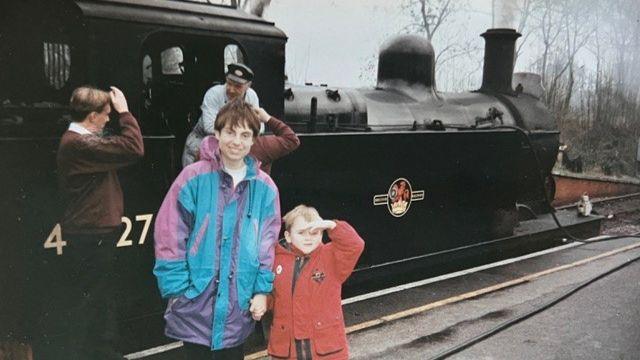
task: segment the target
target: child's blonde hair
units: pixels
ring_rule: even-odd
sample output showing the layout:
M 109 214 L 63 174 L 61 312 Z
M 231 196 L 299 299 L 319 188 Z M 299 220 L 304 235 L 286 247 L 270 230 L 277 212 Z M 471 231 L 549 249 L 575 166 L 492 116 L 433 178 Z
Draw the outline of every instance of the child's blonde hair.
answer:
M 284 215 L 283 219 L 285 227 L 284 230 L 289 231 L 293 223 L 297 217 L 302 216 L 305 220 L 309 222 L 322 219 L 316 209 L 306 205 L 302 204 L 297 206 Z

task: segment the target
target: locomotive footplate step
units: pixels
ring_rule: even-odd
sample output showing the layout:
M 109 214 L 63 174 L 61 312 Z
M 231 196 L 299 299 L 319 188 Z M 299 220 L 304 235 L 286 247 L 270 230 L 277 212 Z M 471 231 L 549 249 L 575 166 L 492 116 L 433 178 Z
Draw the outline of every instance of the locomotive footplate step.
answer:
M 541 214 L 536 219 L 521 221 L 515 228 L 512 236 L 495 239 L 471 241 L 471 245 L 423 255 L 371 268 L 357 269 L 348 281 L 343 292 L 343 297 L 350 297 L 377 290 L 474 267 L 543 250 L 548 248 L 565 244 L 568 236 L 558 227 L 550 214 Z M 556 210 L 556 216 L 566 232 L 577 238 L 588 238 L 599 235 L 603 217 L 599 216 L 579 217 L 575 210 Z

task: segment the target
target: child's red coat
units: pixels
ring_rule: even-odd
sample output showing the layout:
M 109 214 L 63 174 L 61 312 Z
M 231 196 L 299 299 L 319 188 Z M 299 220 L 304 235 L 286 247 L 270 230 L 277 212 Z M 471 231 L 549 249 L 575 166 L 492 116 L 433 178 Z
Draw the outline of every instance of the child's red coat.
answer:
M 294 339 L 311 339 L 311 351 L 314 359 L 348 359 L 348 350 L 341 301 L 341 285 L 351 274 L 364 248 L 364 242 L 352 227 L 344 221 L 336 221 L 337 226 L 328 232 L 331 243 L 320 246 L 309 255 L 309 259 L 300 272 L 292 294 L 292 286 L 294 267 L 297 255 L 280 245 L 276 246 L 276 254 L 274 265 L 275 280 L 273 293 L 274 305 L 273 323 L 271 327 L 268 351 L 270 355 L 280 358 L 296 358 Z

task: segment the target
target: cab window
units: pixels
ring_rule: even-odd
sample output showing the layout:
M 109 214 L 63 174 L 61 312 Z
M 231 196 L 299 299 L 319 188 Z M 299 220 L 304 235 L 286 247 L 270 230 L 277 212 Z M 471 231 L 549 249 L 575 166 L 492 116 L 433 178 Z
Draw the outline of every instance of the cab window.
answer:
M 161 57 L 162 75 L 179 75 L 184 73 L 183 60 L 184 62 L 184 56 L 181 48 L 177 46 L 166 49 L 161 52 Z
M 226 73 L 228 65 L 232 63 L 245 63 L 243 54 L 241 50 L 236 44 L 230 44 L 225 47 L 224 52 L 224 72 Z
M 64 43 L 43 42 L 43 60 L 45 77 L 49 85 L 53 87 L 56 91 L 62 89 L 67 83 L 70 77 L 71 63 L 71 52 L 68 44 Z
M 161 32 L 149 37 L 143 45 L 142 55 L 140 59 L 141 79 L 143 86 L 140 116 L 146 132 L 162 135 L 175 135 L 176 155 L 180 158 L 185 139 L 200 118 L 200 107 L 205 93 L 212 85 L 223 83 L 227 65 L 232 62 L 246 62 L 246 53 L 238 43 L 229 38 L 198 36 Z

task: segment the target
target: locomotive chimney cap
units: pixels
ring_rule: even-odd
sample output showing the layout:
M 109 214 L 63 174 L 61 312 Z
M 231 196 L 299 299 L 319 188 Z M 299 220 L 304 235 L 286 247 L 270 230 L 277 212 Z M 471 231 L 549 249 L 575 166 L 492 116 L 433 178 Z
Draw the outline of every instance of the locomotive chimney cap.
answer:
M 484 33 L 479 36 L 481 36 L 486 39 L 488 35 L 489 36 L 502 36 L 514 40 L 518 38 L 522 35 L 515 30 L 516 29 L 504 28 L 490 28 L 492 29 L 487 29 Z

